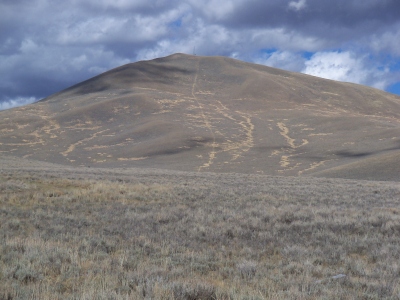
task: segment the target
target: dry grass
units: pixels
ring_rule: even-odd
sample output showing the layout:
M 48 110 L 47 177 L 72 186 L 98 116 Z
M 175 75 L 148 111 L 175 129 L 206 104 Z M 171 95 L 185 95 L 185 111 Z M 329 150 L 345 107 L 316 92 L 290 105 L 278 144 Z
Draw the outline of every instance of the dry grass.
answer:
M 346 181 L 239 176 L 233 175 L 177 175 L 171 179 L 166 176 L 127 176 L 82 180 L 78 175 L 58 176 L 10 171 L 0 175 L 0 299 L 288 299 L 400 299 L 400 253 L 400 188 L 397 184 Z M 331 278 L 340 274 L 347 276 L 339 278 Z

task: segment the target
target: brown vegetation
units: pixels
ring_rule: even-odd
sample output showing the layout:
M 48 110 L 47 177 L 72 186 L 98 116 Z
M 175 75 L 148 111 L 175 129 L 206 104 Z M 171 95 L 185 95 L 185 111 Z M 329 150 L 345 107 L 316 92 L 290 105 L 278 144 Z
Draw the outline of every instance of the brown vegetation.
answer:
M 2 170 L 0 178 L 0 299 L 398 299 L 400 294 L 399 278 L 400 270 L 400 185 L 393 183 L 241 175 L 235 174 L 179 173 L 143 170 L 137 173 L 116 173 L 112 175 L 93 170 L 89 179 L 83 181 L 82 174 Z

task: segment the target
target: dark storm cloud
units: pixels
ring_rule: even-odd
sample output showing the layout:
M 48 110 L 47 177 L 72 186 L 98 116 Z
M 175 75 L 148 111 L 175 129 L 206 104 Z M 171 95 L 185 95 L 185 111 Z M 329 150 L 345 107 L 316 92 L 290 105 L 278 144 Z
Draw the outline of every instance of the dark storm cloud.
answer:
M 290 1 L 275 0 L 267 1 L 249 0 L 251 1 L 241 1 L 237 3 L 232 11 L 225 15 L 213 15 L 208 12 L 209 7 L 204 7 L 202 10 L 203 15 L 213 21 L 219 22 L 226 25 L 240 27 L 247 26 L 251 28 L 255 26 L 261 27 L 270 26 L 274 27 L 279 26 L 296 29 L 307 27 L 311 24 L 317 23 L 331 25 L 333 31 L 338 27 L 343 27 L 352 30 L 360 25 L 369 24 L 374 24 L 377 28 L 400 20 L 400 2 L 396 0 L 349 0 L 321 1 L 322 0 Z
M 331 1 L 309 0 L 209 0 L 202 1 L 188 0 L 73 0 L 69 1 L 53 0 L 1 0 L 0 6 L 0 103 L 6 101 L 7 105 L 0 105 L 0 109 L 16 103 L 32 102 L 74 84 L 112 68 L 129 62 L 163 56 L 176 52 L 195 53 L 202 55 L 223 55 L 329 78 L 356 82 L 384 88 L 400 79 L 396 68 L 400 55 L 400 2 L 392 0 L 343 0 Z
M 233 5 L 232 9 L 219 13 L 212 12 L 213 1 L 208 1 L 208 5 L 202 5 L 197 8 L 199 12 L 207 20 L 235 30 L 246 28 L 250 30 L 274 28 L 282 28 L 288 32 L 292 31 L 305 36 L 311 36 L 325 41 L 323 45 L 332 46 L 358 39 L 375 34 L 380 34 L 389 30 L 399 30 L 400 14 L 400 1 L 394 0 L 338 0 L 332 1 L 310 0 L 297 0 L 291 1 L 273 0 L 267 1 L 252 0 L 248 1 L 230 1 Z

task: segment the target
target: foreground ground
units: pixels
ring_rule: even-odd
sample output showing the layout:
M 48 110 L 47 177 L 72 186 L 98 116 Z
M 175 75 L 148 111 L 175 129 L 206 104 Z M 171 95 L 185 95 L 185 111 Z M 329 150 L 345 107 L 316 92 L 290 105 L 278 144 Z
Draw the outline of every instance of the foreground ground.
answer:
M 50 166 L 34 167 L 7 166 L 0 171 L 0 299 L 400 299 L 400 183 L 359 181 L 332 179 L 276 177 L 232 174 L 193 173 L 150 170 L 55 169 Z

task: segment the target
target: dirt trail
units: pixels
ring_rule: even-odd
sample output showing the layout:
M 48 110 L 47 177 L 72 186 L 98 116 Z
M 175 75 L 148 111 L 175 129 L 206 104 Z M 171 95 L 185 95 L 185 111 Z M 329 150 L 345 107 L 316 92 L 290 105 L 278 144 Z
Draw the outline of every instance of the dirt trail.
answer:
M 196 92 L 195 91 L 197 83 L 197 80 L 200 69 L 200 61 L 197 61 L 197 69 L 192 86 L 192 88 L 191 93 L 197 104 L 200 109 L 201 114 L 205 127 L 208 129 L 212 136 L 213 142 L 212 140 L 211 148 L 212 148 L 208 155 L 208 161 L 198 168 L 198 171 L 200 171 L 204 168 L 207 168 L 211 166 L 216 156 L 216 150 L 215 152 L 216 142 L 216 138 L 209 119 L 207 115 L 205 114 L 203 106 L 200 101 L 196 96 Z

